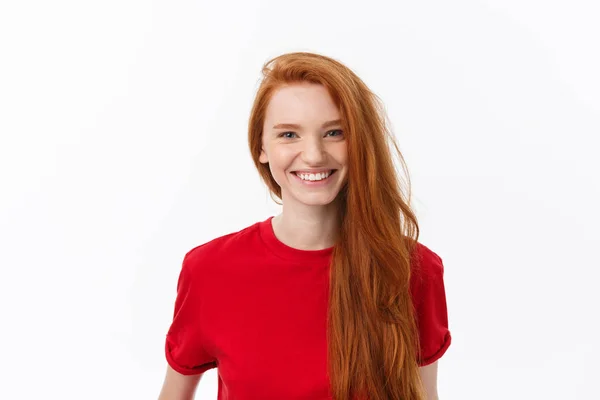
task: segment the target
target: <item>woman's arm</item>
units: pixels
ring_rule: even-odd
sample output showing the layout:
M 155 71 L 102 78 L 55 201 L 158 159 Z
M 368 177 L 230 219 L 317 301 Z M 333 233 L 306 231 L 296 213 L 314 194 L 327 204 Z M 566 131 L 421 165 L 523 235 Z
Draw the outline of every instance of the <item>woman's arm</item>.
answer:
M 427 395 L 427 400 L 439 400 L 437 389 L 437 381 L 438 361 L 423 367 L 419 368 L 420 375 Z
M 166 374 L 162 389 L 160 394 L 158 400 L 193 400 L 197 386 L 203 374 L 203 373 L 192 375 L 184 375 L 176 371 L 170 366 L 168 364 Z

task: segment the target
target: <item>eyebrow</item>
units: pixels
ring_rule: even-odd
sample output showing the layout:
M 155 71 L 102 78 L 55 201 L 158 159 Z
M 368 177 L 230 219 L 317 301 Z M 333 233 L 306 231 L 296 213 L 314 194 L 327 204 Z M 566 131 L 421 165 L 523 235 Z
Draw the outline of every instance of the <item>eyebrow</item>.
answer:
M 281 123 L 273 126 L 274 129 L 301 129 L 301 125 L 295 124 L 285 123 Z M 334 120 L 325 122 L 322 126 L 322 128 L 328 128 L 326 127 L 341 125 L 341 119 L 338 119 Z

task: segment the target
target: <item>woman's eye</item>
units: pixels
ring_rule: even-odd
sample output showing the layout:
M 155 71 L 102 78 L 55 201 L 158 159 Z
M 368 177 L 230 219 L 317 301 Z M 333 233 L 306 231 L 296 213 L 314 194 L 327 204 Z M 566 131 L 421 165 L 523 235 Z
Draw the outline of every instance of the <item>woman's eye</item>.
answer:
M 279 137 L 292 138 L 289 136 L 285 136 L 288 135 L 296 135 L 296 133 L 291 131 L 287 132 L 284 132 L 279 135 Z M 339 134 L 337 135 L 331 135 L 334 136 L 339 136 L 343 134 L 343 131 L 339 129 L 335 129 L 337 130 L 332 130 L 326 133 L 329 135 L 329 134 L 337 132 Z

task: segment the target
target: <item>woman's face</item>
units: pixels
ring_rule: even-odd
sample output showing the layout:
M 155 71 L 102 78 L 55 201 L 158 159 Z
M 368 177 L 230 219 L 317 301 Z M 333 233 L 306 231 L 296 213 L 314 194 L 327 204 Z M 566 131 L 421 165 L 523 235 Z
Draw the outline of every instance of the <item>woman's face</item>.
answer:
M 326 205 L 334 201 L 345 182 L 347 171 L 347 145 L 340 121 L 339 111 L 325 88 L 321 85 L 309 83 L 299 83 L 283 87 L 274 92 L 266 111 L 265 122 L 263 127 L 262 142 L 263 147 L 259 159 L 261 163 L 269 163 L 271 173 L 282 190 L 282 199 L 285 205 L 298 202 L 307 205 Z M 316 175 L 310 176 L 315 170 L 327 172 L 337 170 L 323 181 L 309 180 L 320 178 Z M 309 181 L 305 182 L 295 173 L 299 171 L 307 171 Z

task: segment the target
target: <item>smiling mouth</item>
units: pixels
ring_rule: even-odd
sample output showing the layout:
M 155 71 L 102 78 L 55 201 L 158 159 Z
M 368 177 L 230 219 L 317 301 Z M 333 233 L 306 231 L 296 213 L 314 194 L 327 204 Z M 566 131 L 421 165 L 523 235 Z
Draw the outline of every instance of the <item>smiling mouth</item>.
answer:
M 330 175 L 336 172 L 338 170 L 336 169 L 330 169 L 332 170 L 328 170 L 330 171 Z M 292 171 L 292 173 L 296 174 L 299 172 L 297 171 Z M 302 173 L 306 175 L 309 174 L 311 173 L 309 173 Z
M 322 182 L 327 180 L 333 175 L 337 172 L 337 169 L 332 169 L 328 176 L 326 178 L 317 180 L 303 179 L 298 174 L 296 171 L 290 172 L 300 179 L 305 182 Z M 309 174 L 302 174 L 305 175 L 311 175 Z

